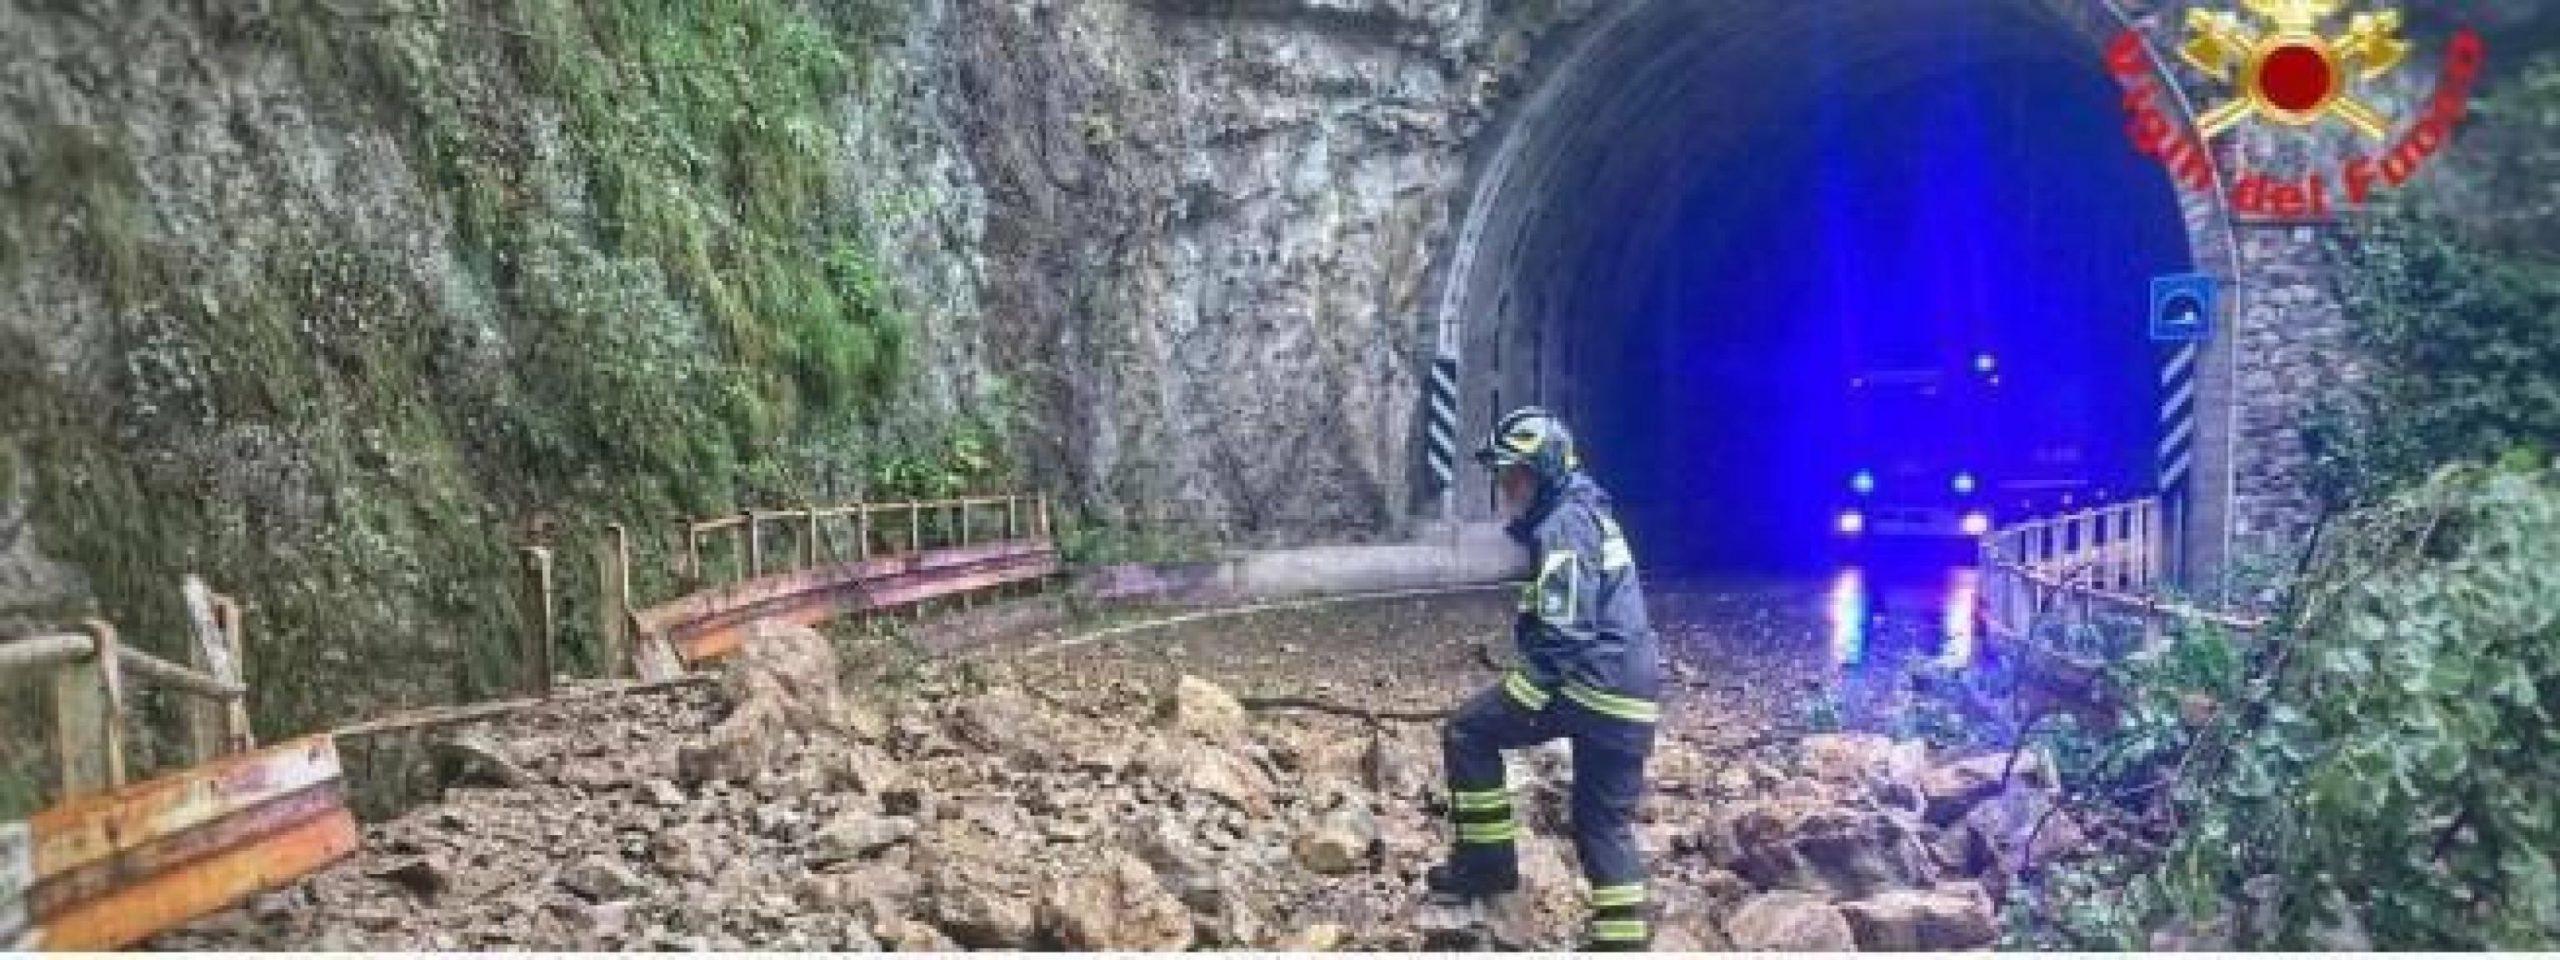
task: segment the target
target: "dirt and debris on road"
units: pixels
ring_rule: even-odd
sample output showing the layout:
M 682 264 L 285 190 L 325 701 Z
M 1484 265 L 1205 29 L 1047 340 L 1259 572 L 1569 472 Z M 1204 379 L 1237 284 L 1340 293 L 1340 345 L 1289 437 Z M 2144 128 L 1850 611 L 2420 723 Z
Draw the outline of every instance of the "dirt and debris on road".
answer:
M 1508 657 L 1509 596 L 1493 592 L 1241 615 L 1065 646 L 1040 637 L 1029 654 L 981 644 L 882 681 L 874 655 L 796 628 L 764 628 L 712 686 L 580 701 L 448 733 L 485 773 L 447 786 L 440 799 L 368 828 L 363 852 L 308 881 L 163 937 L 154 946 L 184 949 L 683 949 L 1216 948 L 1392 949 L 1571 946 L 1581 918 L 1579 879 L 1566 833 L 1567 756 L 1560 747 L 1514 755 L 1526 888 L 1481 924 L 1453 924 L 1418 907 L 1420 876 L 1445 844 L 1435 727 L 1333 712 L 1246 707 L 1264 696 L 1310 697 L 1359 709 L 1440 710 L 1494 678 L 1486 659 Z M 1666 591 L 1658 609 L 1675 679 L 1638 829 L 1653 858 L 1660 948 L 1963 948 L 1990 944 L 2003 870 L 2019 861 L 2019 823 L 2042 817 L 2050 786 L 2029 773 L 2000 782 L 2001 764 L 1875 734 L 1810 732 L 1803 703 L 1836 678 L 1811 607 L 1790 591 Z M 2069 830 L 2046 826 L 2036 853 L 2074 842 Z

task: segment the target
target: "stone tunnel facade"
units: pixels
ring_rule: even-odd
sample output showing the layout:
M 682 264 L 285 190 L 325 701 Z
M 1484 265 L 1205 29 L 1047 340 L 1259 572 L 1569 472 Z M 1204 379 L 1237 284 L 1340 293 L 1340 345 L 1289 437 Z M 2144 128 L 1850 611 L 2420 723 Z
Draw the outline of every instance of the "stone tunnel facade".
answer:
M 1926 80 L 1931 21 L 1943 3 L 1862 4 L 1830 16 L 1770 16 L 1759 5 L 1718 0 L 1643 0 L 1607 8 L 1549 47 L 1521 95 L 1477 144 L 1452 239 L 1436 258 L 1425 349 L 1451 377 L 1455 400 L 1436 415 L 1426 387 L 1412 436 L 1415 499 L 1422 514 L 1481 520 L 1488 511 L 1484 476 L 1460 467 L 1444 487 L 1432 468 L 1445 431 L 1461 452 L 1507 406 L 1539 401 L 1576 417 L 1594 401 L 1592 362 L 1575 354 L 1564 332 L 1622 305 L 1568 296 L 1572 273 L 1662 236 L 1662 218 L 1610 219 L 1594 215 L 1611 192 L 1678 189 L 1675 179 L 1696 176 L 1677 153 L 1730 145 L 1734 130 L 1772 122 L 1807 106 L 1786 100 L 1787 85 L 1751 86 L 1751 79 L 1785 72 L 1811 43 L 1880 86 Z M 2219 179 L 2210 189 L 2177 192 L 2190 264 L 2224 282 L 2224 315 L 2198 360 L 2193 479 L 2180 541 L 2191 573 L 2208 579 L 2250 557 L 2280 556 L 2300 543 L 2315 514 L 2299 427 L 2321 395 L 2352 377 L 2343 312 L 2326 260 L 2324 228 L 2236 220 Z M 2186 5 L 2083 0 L 2005 0 L 1999 28 L 1975 39 L 1981 57 L 2063 58 L 2102 73 L 2109 43 L 2130 28 L 2143 38 L 2156 75 L 2173 80 L 2167 106 L 2184 119 L 2214 90 L 2174 60 L 2174 39 Z M 2352 145 L 2245 127 L 2231 136 L 2222 171 L 2322 162 Z M 2433 67 L 2412 63 L 2377 94 L 2392 108 L 2405 108 L 2423 98 Z M 1748 85 L 1748 97 L 1720 92 Z

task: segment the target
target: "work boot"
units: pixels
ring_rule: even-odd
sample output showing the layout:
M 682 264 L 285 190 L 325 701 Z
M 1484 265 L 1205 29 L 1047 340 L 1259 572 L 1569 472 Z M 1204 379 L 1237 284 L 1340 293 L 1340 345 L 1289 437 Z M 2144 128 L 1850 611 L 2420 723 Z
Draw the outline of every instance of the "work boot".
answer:
M 1440 903 L 1461 903 L 1473 900 L 1481 900 L 1516 891 L 1520 886 L 1517 863 L 1507 863 L 1497 867 L 1460 868 L 1455 862 L 1430 867 L 1425 878 L 1429 898 Z

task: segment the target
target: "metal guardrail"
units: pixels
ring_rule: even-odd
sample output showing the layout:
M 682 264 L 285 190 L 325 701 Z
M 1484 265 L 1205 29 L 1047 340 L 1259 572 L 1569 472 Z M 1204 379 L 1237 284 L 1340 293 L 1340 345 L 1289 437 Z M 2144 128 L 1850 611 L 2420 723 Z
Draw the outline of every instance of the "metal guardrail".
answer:
M 679 521 L 682 552 L 672 558 L 676 580 L 697 586 L 691 594 L 637 609 L 630 596 L 627 535 L 615 527 L 597 561 L 605 595 L 600 611 L 608 661 L 628 660 L 638 677 L 649 682 L 674 677 L 690 666 L 728 654 L 744 641 L 746 628 L 756 620 L 774 619 L 808 625 L 849 614 L 884 610 L 944 597 L 966 598 L 989 587 L 1046 580 L 1060 571 L 1047 499 L 1024 494 L 748 512 L 729 517 Z M 722 535 L 729 545 L 728 577 L 715 581 L 706 563 L 706 537 Z
M 57 804 L 21 822 L 0 823 L 0 949 L 96 950 L 121 947 L 309 872 L 355 849 L 358 833 L 345 802 L 334 739 L 325 734 L 258 751 L 249 725 L 241 669 L 244 634 L 240 607 L 190 575 L 181 586 L 193 629 L 192 667 L 177 665 L 121 643 L 113 626 L 89 620 L 81 634 L 41 634 L 0 645 L 0 672 L 47 670 L 53 672 L 53 741 L 59 769 Z M 166 686 L 191 698 L 183 721 L 194 766 L 138 784 L 127 784 L 127 676 Z
M 332 735 L 322 734 L 260 750 L 238 753 L 143 783 L 78 797 L 13 824 L 0 824 L 0 949 L 84 951 L 121 948 L 239 901 L 257 891 L 289 883 L 356 850 L 360 834 L 344 800 L 341 770 Z
M 1052 577 L 1059 571 L 1046 500 L 1031 496 L 993 496 L 777 511 L 681 522 L 678 579 L 693 592 L 643 609 L 632 609 L 627 535 L 618 524 L 597 552 L 610 671 L 628 655 L 641 680 L 594 684 L 553 696 L 555 601 L 551 549 L 524 547 L 525 616 L 520 685 L 530 696 L 470 705 L 429 708 L 366 721 L 264 749 L 255 749 L 245 706 L 241 607 L 189 576 L 183 586 L 195 635 L 192 668 L 119 644 L 113 626 L 92 620 L 81 633 L 49 633 L 0 644 L 0 673 L 48 669 L 55 673 L 55 743 L 61 766 L 59 803 L 20 822 L 0 823 L 0 950 L 108 950 L 129 945 L 317 870 L 355 850 L 360 836 L 349 808 L 338 740 L 490 718 L 556 700 L 693 682 L 685 667 L 731 652 L 757 618 L 807 623 Z M 125 783 L 125 677 L 154 681 L 197 699 L 185 722 L 195 766 L 137 784 Z M 731 577 L 713 583 L 705 564 L 705 538 L 725 532 L 736 548 Z M 789 557 L 776 557 L 765 533 L 779 523 L 797 531 Z

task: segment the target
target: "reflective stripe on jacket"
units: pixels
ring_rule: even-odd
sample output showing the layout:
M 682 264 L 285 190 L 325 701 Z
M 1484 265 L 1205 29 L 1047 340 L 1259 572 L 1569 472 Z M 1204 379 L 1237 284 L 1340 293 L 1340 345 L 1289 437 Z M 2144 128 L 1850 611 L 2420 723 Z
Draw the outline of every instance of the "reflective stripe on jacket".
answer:
M 1513 535 L 1531 547 L 1535 559 L 1533 578 L 1523 591 L 1513 633 L 1522 658 L 1519 684 L 1511 684 L 1515 699 L 1536 710 L 1555 697 L 1563 697 L 1603 715 L 1646 724 L 1659 718 L 1660 662 L 1657 640 L 1649 625 L 1633 553 L 1609 510 L 1608 496 L 1587 475 L 1577 472 L 1512 528 Z

